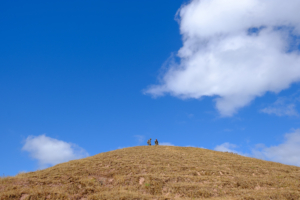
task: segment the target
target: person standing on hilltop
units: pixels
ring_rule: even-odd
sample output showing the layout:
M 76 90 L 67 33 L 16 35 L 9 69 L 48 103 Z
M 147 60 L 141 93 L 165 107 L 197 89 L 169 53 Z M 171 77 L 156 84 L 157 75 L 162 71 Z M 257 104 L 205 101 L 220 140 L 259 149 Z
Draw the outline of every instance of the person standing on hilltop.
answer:
M 147 142 L 148 145 L 151 146 L 151 137 Z
M 159 145 L 158 142 L 157 138 L 155 141 L 155 145 Z

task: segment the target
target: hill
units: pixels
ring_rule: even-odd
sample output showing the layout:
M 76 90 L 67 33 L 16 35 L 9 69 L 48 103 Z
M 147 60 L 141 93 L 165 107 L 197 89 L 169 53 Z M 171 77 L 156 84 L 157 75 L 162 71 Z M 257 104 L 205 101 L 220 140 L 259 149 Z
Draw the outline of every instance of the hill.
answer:
M 300 168 L 261 160 L 228 153 L 214 151 L 200 148 L 186 147 L 156 146 L 141 146 L 121 149 L 100 154 L 83 159 L 70 161 L 39 171 L 20 174 L 14 177 L 0 178 L 0 200 L 14 199 L 19 200 L 52 199 L 96 200 L 101 199 L 115 200 L 124 199 L 171 199 L 248 199 L 300 199 Z

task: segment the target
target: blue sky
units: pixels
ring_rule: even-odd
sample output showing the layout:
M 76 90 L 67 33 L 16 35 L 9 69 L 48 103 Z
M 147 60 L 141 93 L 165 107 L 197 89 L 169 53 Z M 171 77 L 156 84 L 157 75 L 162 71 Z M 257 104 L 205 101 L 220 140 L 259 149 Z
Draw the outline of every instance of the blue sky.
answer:
M 53 1 L 49 2 L 33 1 L 0 2 L 0 95 L 0 132 L 1 136 L 0 155 L 1 159 L 0 170 L 1 175 L 14 175 L 22 171 L 32 171 L 70 160 L 130 146 L 146 145 L 147 139 L 151 138 L 163 143 L 178 146 L 192 146 L 223 151 L 232 151 L 245 155 L 300 166 L 300 159 L 296 156 L 300 151 L 300 124 L 298 110 L 300 98 L 299 84 L 300 76 L 300 48 L 299 43 L 300 21 L 296 11 L 300 5 L 296 0 L 288 0 L 288 6 L 279 8 L 282 3 L 276 0 L 272 3 L 261 0 L 252 0 L 236 3 L 232 2 L 223 6 L 224 0 L 187 1 L 177 0 L 125 1 L 116 0 L 112 1 Z M 248 16 L 246 10 L 255 10 L 253 16 Z M 261 4 L 263 14 L 254 9 Z M 255 31 L 255 35 L 248 32 Z

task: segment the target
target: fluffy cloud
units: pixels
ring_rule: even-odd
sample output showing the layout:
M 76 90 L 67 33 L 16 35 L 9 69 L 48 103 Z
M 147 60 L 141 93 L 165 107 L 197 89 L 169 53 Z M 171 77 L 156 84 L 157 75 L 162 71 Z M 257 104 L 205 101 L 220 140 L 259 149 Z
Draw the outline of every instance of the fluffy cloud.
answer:
M 300 129 L 298 129 L 294 131 L 295 132 L 285 134 L 285 140 L 283 143 L 276 146 L 267 147 L 263 147 L 260 149 L 253 150 L 253 155 L 256 157 L 265 159 L 286 164 L 300 166 L 300 156 L 299 158 L 300 152 Z
M 253 157 L 266 160 L 277 162 L 290 165 L 300 166 L 300 129 L 298 129 L 294 131 L 295 132 L 285 134 L 285 141 L 282 143 L 276 146 L 267 147 L 263 144 L 259 144 L 253 149 L 251 154 L 244 154 L 240 152 L 238 152 L 234 150 L 237 146 L 233 144 L 227 143 L 221 144 L 223 145 L 216 146 L 214 150 L 226 152 L 226 151 L 231 152 L 237 153 L 241 155 Z
M 89 155 L 88 154 L 84 149 L 83 149 L 74 144 L 51 138 L 44 135 L 39 135 L 41 136 L 29 136 L 25 141 L 25 143 L 22 149 L 24 151 L 25 151 L 29 152 L 31 157 L 38 160 L 40 167 L 43 168 L 60 163 L 75 159 L 83 158 Z
M 193 0 L 178 11 L 180 29 L 183 36 L 183 46 L 178 53 L 180 60 L 179 64 L 170 63 L 168 70 L 163 74 L 160 85 L 150 86 L 146 92 L 154 96 L 160 96 L 167 93 L 180 98 L 194 98 L 199 99 L 204 96 L 215 97 L 216 106 L 222 116 L 232 116 L 238 109 L 247 105 L 255 98 L 263 95 L 268 91 L 277 93 L 289 87 L 291 83 L 300 81 L 300 60 L 299 47 L 292 47 L 292 43 L 295 43 L 295 36 L 300 34 L 300 19 L 298 15 L 300 7 L 300 0 L 288 0 L 284 1 L 276 0 Z

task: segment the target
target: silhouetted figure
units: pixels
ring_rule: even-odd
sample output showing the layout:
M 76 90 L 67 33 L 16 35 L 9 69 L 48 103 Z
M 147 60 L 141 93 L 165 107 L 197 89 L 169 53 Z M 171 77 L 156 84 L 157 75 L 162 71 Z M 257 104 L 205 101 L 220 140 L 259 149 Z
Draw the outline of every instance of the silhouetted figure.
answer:
M 155 145 L 159 145 L 158 142 L 157 138 L 155 141 Z
M 151 146 L 151 137 L 147 142 L 148 145 Z

